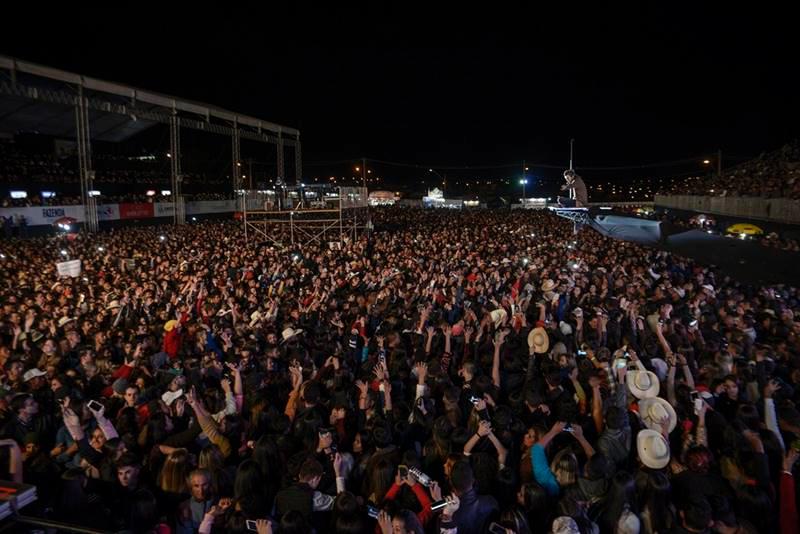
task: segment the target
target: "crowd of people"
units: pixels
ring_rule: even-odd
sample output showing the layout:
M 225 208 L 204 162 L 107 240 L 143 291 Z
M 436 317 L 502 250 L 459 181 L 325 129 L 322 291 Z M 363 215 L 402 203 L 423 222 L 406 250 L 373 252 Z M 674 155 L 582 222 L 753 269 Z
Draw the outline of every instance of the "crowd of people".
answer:
M 20 148 L 14 140 L 0 139 L 0 184 L 9 189 L 0 200 L 0 207 L 17 207 L 82 204 L 77 156 L 71 152 L 57 154 L 52 151 L 47 152 Z M 123 202 L 154 202 L 154 196 L 147 196 L 147 190 L 154 190 L 159 197 L 161 190 L 170 189 L 171 179 L 168 161 L 140 157 L 106 154 L 97 151 L 93 156 L 94 184 L 102 193 L 102 202 L 108 203 Z M 231 197 L 229 176 L 203 172 L 184 172 L 182 184 L 185 194 L 209 197 L 214 200 Z M 12 198 L 9 190 L 22 190 L 28 193 L 27 198 Z M 54 192 L 55 196 L 42 196 L 42 191 Z
M 245 241 L 240 224 L 221 222 L 159 228 L 129 228 L 91 235 L 0 242 L 0 399 L 1 405 L 0 478 L 35 484 L 40 498 L 25 513 L 116 532 L 441 533 L 669 533 L 798 532 L 795 474 L 800 434 L 800 302 L 795 287 L 749 287 L 694 261 L 581 230 L 545 211 L 425 211 L 408 208 L 373 209 L 374 232 L 357 240 L 289 247 Z M 80 258 L 82 273 L 59 279 L 55 263 Z
M 45 198 L 39 194 L 34 194 L 23 199 L 14 199 L 8 196 L 0 200 L 0 207 L 6 208 L 19 207 L 54 206 L 80 205 L 83 201 L 81 197 L 68 195 L 64 196 L 58 195 Z M 154 195 L 148 195 L 146 190 L 140 193 L 131 193 L 116 195 L 108 195 L 102 194 L 96 197 L 97 204 L 134 203 L 173 202 L 172 195 L 161 195 L 159 191 Z M 204 192 L 195 194 L 183 194 L 185 201 L 227 200 L 233 198 L 233 192 L 223 193 Z
M 665 193 L 670 194 L 737 197 L 747 197 L 800 199 L 800 140 L 796 140 L 772 152 L 763 154 L 757 158 L 723 171 L 721 175 L 715 174 L 711 177 L 699 177 L 675 182 Z

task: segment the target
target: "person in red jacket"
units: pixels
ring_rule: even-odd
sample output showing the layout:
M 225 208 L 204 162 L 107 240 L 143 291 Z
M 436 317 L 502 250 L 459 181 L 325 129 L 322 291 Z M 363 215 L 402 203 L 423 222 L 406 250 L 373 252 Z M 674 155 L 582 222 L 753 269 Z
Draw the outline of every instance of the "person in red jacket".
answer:
M 167 353 L 171 359 L 177 358 L 181 343 L 181 323 L 177 320 L 170 320 L 165 323 L 164 327 L 165 333 L 163 343 L 163 352 Z
M 432 500 L 423 486 L 415 480 L 413 476 L 408 474 L 404 477 L 402 477 L 399 468 L 394 483 L 386 493 L 384 499 L 384 503 L 394 500 L 398 495 L 404 484 L 410 487 L 421 507 L 421 511 L 417 513 L 417 518 L 424 527 L 433 514 L 431 510 Z M 377 527 L 376 532 L 381 531 Z

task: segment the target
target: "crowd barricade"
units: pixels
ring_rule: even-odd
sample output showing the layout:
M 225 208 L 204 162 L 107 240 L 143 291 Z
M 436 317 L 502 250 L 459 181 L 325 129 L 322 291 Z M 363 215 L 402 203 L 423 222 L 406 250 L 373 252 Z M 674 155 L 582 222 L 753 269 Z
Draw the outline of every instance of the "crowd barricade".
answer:
M 677 195 L 655 195 L 655 207 L 674 209 L 746 219 L 752 219 L 795 224 L 800 223 L 800 201 L 789 199 L 769 199 L 754 197 L 720 197 Z

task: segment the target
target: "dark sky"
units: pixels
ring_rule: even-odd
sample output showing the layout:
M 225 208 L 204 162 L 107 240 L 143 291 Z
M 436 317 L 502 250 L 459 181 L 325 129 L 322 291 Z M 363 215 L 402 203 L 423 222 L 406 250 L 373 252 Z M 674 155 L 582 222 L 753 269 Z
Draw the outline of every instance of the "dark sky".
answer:
M 382 11 L 308 10 L 265 12 L 243 9 L 212 11 L 193 5 L 179 9 L 137 6 L 117 11 L 70 6 L 61 13 L 46 7 L 47 21 L 26 12 L 7 19 L 0 40 L 0 53 L 73 71 L 181 96 L 301 128 L 306 161 L 368 157 L 429 165 L 489 165 L 526 159 L 543 163 L 566 164 L 569 137 L 577 139 L 577 165 L 632 165 L 694 157 L 721 149 L 732 158 L 758 154 L 798 136 L 800 128 L 800 92 L 797 88 L 797 19 L 777 8 L 700 7 L 663 1 L 659 7 L 628 6 L 493 12 L 489 9 L 435 13 L 426 8 Z

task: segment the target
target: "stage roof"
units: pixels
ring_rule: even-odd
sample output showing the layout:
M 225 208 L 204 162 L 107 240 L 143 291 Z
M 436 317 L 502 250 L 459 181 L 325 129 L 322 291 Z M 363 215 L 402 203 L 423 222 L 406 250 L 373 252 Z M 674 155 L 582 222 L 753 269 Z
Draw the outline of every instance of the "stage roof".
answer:
M 168 123 L 173 113 L 179 117 L 181 126 L 227 135 L 231 134 L 234 128 L 239 129 L 241 137 L 275 143 L 279 136 L 287 146 L 300 139 L 298 130 L 213 106 L 126 85 L 97 79 L 0 55 L 0 132 L 13 133 L 21 131 L 32 131 L 54 136 L 71 138 L 76 136 L 75 103 L 81 92 L 88 100 L 91 139 L 115 142 L 122 141 L 158 123 Z

